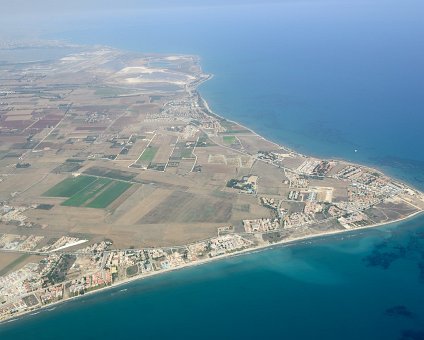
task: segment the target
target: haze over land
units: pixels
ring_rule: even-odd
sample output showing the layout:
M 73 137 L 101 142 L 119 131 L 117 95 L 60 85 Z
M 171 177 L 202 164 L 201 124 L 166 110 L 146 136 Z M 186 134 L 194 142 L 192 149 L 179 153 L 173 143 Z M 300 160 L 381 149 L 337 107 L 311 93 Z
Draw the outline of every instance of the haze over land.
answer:
M 135 54 L 98 46 L 79 52 L 75 46 L 61 49 L 29 48 L 23 43 L 11 58 L 1 53 L 6 80 L 2 129 L 2 186 L 4 234 L 1 270 L 7 282 L 29 262 L 36 263 L 40 256 L 47 256 L 48 266 L 27 265 L 22 273 L 41 276 L 46 286 L 31 293 L 9 290 L 8 308 L 13 297 L 19 312 L 90 291 L 111 284 L 187 266 L 272 244 L 314 235 L 349 230 L 349 238 L 366 232 L 361 227 L 405 217 L 421 209 L 419 194 L 408 187 L 424 188 L 424 160 L 419 148 L 422 134 L 423 42 L 421 14 L 422 3 L 386 1 L 283 1 L 271 3 L 198 6 L 188 1 L 183 9 L 170 2 L 132 9 L 134 2 L 124 2 L 120 12 L 113 3 L 97 9 L 93 1 L 83 9 L 78 1 L 58 9 L 57 3 L 41 2 L 38 9 L 30 4 L 16 17 L 17 6 L 11 7 L 1 31 L 28 38 L 64 39 L 72 43 L 112 46 L 139 52 Z M 376 300 L 371 314 L 356 312 L 357 320 L 366 314 L 363 324 L 378 324 L 378 315 L 388 314 L 385 328 L 412 328 L 411 323 L 419 325 L 421 309 L 410 300 L 419 301 L 423 292 L 417 278 L 422 276 L 419 223 L 423 218 L 402 223 L 392 232 L 404 235 L 406 245 L 398 246 L 395 236 L 372 248 L 373 241 L 366 237 L 354 245 L 342 244 L 340 252 L 365 252 L 364 265 L 387 269 L 380 289 L 351 278 L 352 274 L 373 277 L 375 269 L 351 270 L 346 259 L 330 264 L 316 251 L 307 262 L 315 266 L 298 266 L 299 275 L 312 282 L 309 269 L 328 277 L 343 276 L 327 285 L 305 286 L 296 281 L 297 296 L 320 297 L 328 290 L 342 290 L 345 303 L 363 309 L 364 301 Z M 272 301 L 259 292 L 271 282 L 267 281 L 256 287 L 253 279 L 251 291 L 264 298 L 258 305 L 268 307 L 279 301 L 294 315 L 305 315 L 300 304 L 277 299 L 291 287 L 286 282 L 268 293 L 277 298 Z M 270 254 L 275 272 L 286 272 L 297 260 Z M 387 170 L 398 179 L 389 178 L 368 167 L 344 163 L 341 157 Z M 265 138 L 293 147 L 293 151 L 259 138 L 239 123 L 259 131 Z M 322 303 L 306 304 L 310 314 L 320 314 Z M 234 123 L 214 115 L 200 96 L 204 96 L 215 112 L 238 122 Z M 195 79 L 205 81 L 207 72 L 216 75 L 197 90 Z M 403 313 L 414 315 L 404 323 L 395 318 Z M 248 319 L 240 309 L 228 318 Z M 340 311 L 331 297 L 324 304 Z M 338 312 L 324 315 L 328 321 L 337 319 Z M 37 63 L 20 64 L 28 57 Z M 353 326 L 339 321 L 348 329 Z M 381 234 L 390 234 L 388 227 Z

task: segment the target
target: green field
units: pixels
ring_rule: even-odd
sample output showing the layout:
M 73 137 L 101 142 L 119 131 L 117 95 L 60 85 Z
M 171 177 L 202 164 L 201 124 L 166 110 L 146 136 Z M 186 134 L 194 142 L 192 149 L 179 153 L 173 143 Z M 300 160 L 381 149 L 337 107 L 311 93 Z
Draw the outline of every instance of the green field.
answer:
M 60 204 L 64 206 L 83 207 L 84 206 L 94 208 L 105 208 L 108 206 L 133 185 L 131 183 L 119 181 L 108 178 L 98 178 L 91 176 L 80 176 L 73 178 L 68 178 L 59 183 L 47 191 L 43 196 L 52 197 L 67 197 L 69 198 Z
M 157 147 L 150 146 L 146 148 L 140 156 L 137 162 L 151 162 L 153 159 L 155 155 L 158 150 L 158 147 Z
M 105 208 L 108 206 L 133 185 L 130 183 L 114 181 L 113 183 L 104 190 L 87 205 L 87 207 L 96 208 Z
M 228 145 L 236 144 L 237 142 L 237 138 L 234 136 L 223 136 L 223 142 Z
M 59 183 L 53 187 L 43 194 L 43 196 L 48 197 L 70 197 L 74 195 L 92 183 L 97 179 L 91 176 L 77 176 L 79 177 L 68 178 Z
M 102 191 L 108 185 L 113 182 L 111 179 L 100 178 L 95 181 L 86 187 L 82 190 L 78 192 L 70 198 L 62 203 L 63 206 L 71 206 L 78 207 L 82 206 L 89 200 Z
M 115 169 L 111 169 L 103 167 L 94 166 L 84 171 L 84 174 L 101 177 L 109 178 L 115 180 L 131 181 L 132 179 L 138 175 L 138 173 L 126 171 L 119 170 Z
M 194 154 L 193 156 L 192 151 L 193 149 L 191 148 L 186 148 L 182 150 L 181 155 L 182 158 L 194 158 Z
M 130 91 L 125 89 L 109 87 L 97 87 L 94 94 L 103 97 L 115 97 L 121 95 L 130 93 Z

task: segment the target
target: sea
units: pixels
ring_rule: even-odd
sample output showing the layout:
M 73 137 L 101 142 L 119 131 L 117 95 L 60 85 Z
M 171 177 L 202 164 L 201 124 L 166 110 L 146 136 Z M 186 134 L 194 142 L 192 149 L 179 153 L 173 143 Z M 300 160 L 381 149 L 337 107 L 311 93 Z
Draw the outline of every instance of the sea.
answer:
M 93 13 L 51 19 L 51 26 L 44 23 L 43 38 L 66 40 L 73 43 L 111 46 L 122 49 L 151 53 L 199 54 L 204 71 L 215 76 L 203 85 L 198 90 L 216 113 L 243 124 L 269 139 L 309 155 L 334 159 L 345 159 L 377 168 L 424 191 L 424 19 L 424 3 L 420 0 L 290 0 L 254 2 L 214 2 L 205 0 L 203 5 L 193 2 L 185 6 L 165 6 L 155 8 Z M 54 307 L 0 326 L 0 339 L 114 339 L 118 337 L 145 339 L 424 339 L 424 215 L 406 221 L 378 228 L 311 240 L 243 255 L 138 281 Z

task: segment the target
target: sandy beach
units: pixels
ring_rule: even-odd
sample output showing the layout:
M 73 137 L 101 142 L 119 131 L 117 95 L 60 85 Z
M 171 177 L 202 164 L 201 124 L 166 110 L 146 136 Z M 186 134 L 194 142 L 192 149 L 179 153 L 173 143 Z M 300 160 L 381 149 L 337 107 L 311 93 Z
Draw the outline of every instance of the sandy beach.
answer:
M 311 242 L 314 240 L 337 235 L 345 235 L 354 234 L 369 229 L 385 226 L 389 226 L 393 224 L 400 223 L 411 219 L 423 213 L 423 211 L 418 211 L 408 216 L 385 223 L 378 223 L 354 229 L 334 231 L 301 237 L 282 240 L 281 241 L 266 245 L 261 245 L 256 247 L 244 249 L 236 252 L 215 257 L 199 260 L 192 263 L 188 263 L 178 267 L 170 268 L 132 277 L 115 283 L 110 286 L 103 287 L 86 293 L 82 295 L 71 297 L 67 299 L 54 302 L 50 304 L 28 310 L 22 313 L 14 315 L 13 319 L 8 319 L 0 321 L 0 325 L 16 321 L 24 317 L 30 317 L 37 314 L 54 309 L 58 306 L 66 303 L 70 301 L 74 301 L 95 294 L 122 287 L 135 281 L 146 279 L 150 277 L 189 268 L 204 265 L 212 262 L 219 261 L 234 257 L 246 255 L 279 247 L 293 246 L 307 241 Z

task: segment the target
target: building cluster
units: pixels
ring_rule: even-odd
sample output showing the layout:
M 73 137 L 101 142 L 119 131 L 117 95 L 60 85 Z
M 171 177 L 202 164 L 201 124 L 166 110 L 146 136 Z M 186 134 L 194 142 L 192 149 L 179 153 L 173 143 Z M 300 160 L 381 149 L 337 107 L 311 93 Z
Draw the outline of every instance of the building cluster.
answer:
M 308 159 L 301 164 L 297 169 L 296 172 L 300 174 L 302 174 L 313 177 L 325 177 L 333 167 L 336 163 L 333 161 L 313 159 L 308 158 Z
M 263 219 L 243 220 L 243 225 L 246 233 L 264 233 L 277 230 L 280 229 L 280 224 L 279 219 L 261 218 Z
M 297 227 L 308 224 L 309 224 L 315 221 L 314 220 L 312 216 L 308 214 L 306 214 L 302 212 L 295 212 L 286 216 L 283 221 L 284 228 L 290 228 Z
M 108 249 L 112 244 L 112 242 L 110 241 L 102 241 L 87 246 L 84 248 L 78 251 L 79 254 L 83 254 L 85 253 L 92 254 L 90 253 L 96 254 L 104 251 Z
M 0 249 L 8 250 L 25 251 L 30 251 L 35 249 L 40 241 L 45 238 L 43 236 L 29 235 L 2 234 L 0 234 Z
M 26 220 L 29 219 L 24 214 L 25 211 L 28 210 L 28 207 L 20 206 L 16 207 L 7 205 L 2 205 L 0 208 L 0 221 L 7 224 L 16 224 L 20 226 L 24 226 L 29 227 L 33 225 L 33 223 Z
M 294 188 L 307 189 L 309 186 L 309 181 L 304 176 L 291 172 L 286 172 L 286 175 L 289 181 L 289 186 L 290 188 Z
M 339 171 L 336 176 L 341 179 L 347 179 L 353 181 L 355 181 L 364 175 L 364 173 L 361 167 L 354 165 L 348 165 Z
M 84 279 L 85 286 L 84 291 L 103 287 L 112 283 L 111 274 L 106 270 L 100 270 L 103 254 L 96 252 L 105 250 L 106 242 L 100 242 L 82 250 L 83 255 L 75 255 L 69 256 L 55 253 L 51 253 L 37 264 L 33 263 L 29 263 L 20 269 L 0 277 L 0 320 L 5 319 L 15 314 L 23 312 L 64 299 L 66 297 L 74 296 L 76 291 L 73 288 L 78 280 L 67 280 L 67 274 L 71 275 L 85 273 L 79 277 L 80 283 Z M 74 257 L 77 259 L 69 271 L 66 266 L 69 262 L 69 259 Z M 91 250 L 91 255 L 87 252 Z M 75 270 L 76 266 L 80 270 Z M 88 274 L 91 270 L 93 274 Z M 62 282 L 54 282 L 57 280 Z
M 164 269 L 176 268 L 181 266 L 185 264 L 186 263 L 185 258 L 185 253 L 184 255 L 182 254 L 178 251 L 174 251 L 169 254 L 166 255 L 164 260 L 160 261 L 159 266 L 160 264 L 159 270 Z
M 282 206 L 282 201 L 280 201 L 274 198 L 260 197 L 260 203 L 264 206 L 272 210 L 275 212 L 280 220 L 284 217 L 287 212 L 287 209 Z
M 332 168 L 334 166 L 335 162 L 325 160 L 321 160 L 315 167 L 312 171 L 311 174 L 313 177 L 323 177 L 327 175 Z
M 60 254 L 52 253 L 47 256 L 47 257 L 43 258 L 40 262 L 38 273 L 39 273 L 41 278 L 44 278 L 43 282 L 45 280 L 47 285 L 48 283 L 48 275 L 53 272 L 60 260 L 61 256 Z
M 167 120 L 179 120 L 187 123 L 191 123 L 210 133 L 215 134 L 221 133 L 226 131 L 225 127 L 222 126 L 218 117 L 210 115 L 209 113 L 205 113 L 205 108 L 199 103 L 200 99 L 197 93 L 191 95 L 182 97 L 166 102 L 159 113 L 148 113 L 146 117 L 145 121 L 157 121 L 158 119 Z M 192 136 L 194 131 L 189 131 Z M 184 131 L 185 134 L 188 131 Z
M 296 172 L 300 174 L 308 175 L 312 175 L 314 171 L 314 170 L 321 162 L 320 160 L 314 159 L 307 159 L 297 168 Z
M 164 105 L 162 110 L 158 113 L 149 113 L 146 118 L 146 121 L 151 120 L 163 119 L 170 120 L 177 118 L 184 121 L 189 122 L 194 119 L 199 121 L 202 120 L 204 115 L 201 110 L 198 103 L 197 96 L 193 95 L 177 99 L 171 100 Z
M 39 277 L 39 264 L 29 263 L 20 269 L 9 274 L 0 277 L 0 301 L 2 304 L 10 300 L 13 300 L 15 297 L 20 296 L 32 291 L 33 287 L 31 285 L 27 285 L 27 283 Z
M 304 212 L 305 214 L 310 215 L 314 215 L 314 214 L 322 212 L 324 207 L 322 203 L 312 201 L 308 201 L 305 203 Z
M 299 156 L 299 154 L 296 154 L 291 151 L 284 149 L 279 149 L 281 150 L 273 151 L 258 151 L 256 155 L 256 158 L 264 161 L 270 162 L 278 166 L 281 166 L 282 164 L 281 162 L 286 158 L 290 158 L 292 157 Z
M 277 154 L 273 152 L 269 151 L 258 151 L 257 155 L 256 153 L 256 158 L 257 158 L 261 160 L 272 162 L 276 161 L 278 158 Z
M 337 178 L 344 180 L 349 181 L 350 185 L 348 189 L 348 202 L 341 202 L 336 205 L 340 208 L 348 211 L 357 210 L 364 210 L 388 198 L 404 193 L 408 193 L 408 189 L 404 184 L 394 181 L 378 172 L 369 169 L 354 165 L 348 165 L 339 171 L 336 175 Z
M 278 209 L 279 205 L 280 202 L 277 200 L 273 198 L 264 197 L 260 197 L 260 203 L 264 206 L 271 209 L 276 210 Z
M 126 153 L 128 153 L 129 148 L 131 148 L 137 140 L 137 139 L 141 139 L 141 136 L 133 135 L 127 136 L 129 135 L 123 135 L 115 134 L 106 139 L 106 142 L 111 143 L 110 148 L 117 149 L 121 149 L 121 153 L 125 147 L 126 149 L 127 147 Z
M 209 250 L 210 248 L 209 256 L 214 257 L 234 252 L 252 246 L 252 242 L 251 242 L 237 234 L 230 235 L 226 235 L 220 236 L 213 238 L 209 241 Z
M 69 282 L 67 286 L 67 290 L 70 297 L 81 295 L 93 290 L 112 285 L 112 275 L 109 270 L 104 270 L 102 271 L 98 271 L 92 274 L 86 275 L 83 276 Z
M 364 213 L 360 212 L 351 212 L 353 213 L 346 214 L 338 218 L 338 221 L 344 228 L 349 229 L 360 227 L 367 223 L 368 219 L 368 218 Z
M 42 289 L 42 290 L 39 294 L 40 301 L 41 301 L 43 305 L 44 305 L 61 300 L 62 300 L 64 291 L 64 285 L 62 284 L 58 284 L 56 285 L 52 285 Z
M 187 140 L 188 140 L 195 137 L 199 131 L 199 129 L 194 126 L 190 124 L 189 124 L 185 126 L 181 132 L 182 134 L 182 139 Z M 187 141 L 185 144 L 186 147 L 194 147 L 196 144 L 196 142 L 192 141 Z
M 348 200 L 353 206 L 354 209 L 365 209 L 374 204 L 379 203 L 380 199 L 377 193 L 373 191 L 369 190 L 369 188 L 365 186 L 361 185 L 359 186 L 355 185 L 351 185 L 348 189 Z
M 19 298 L 7 304 L 1 305 L 0 306 L 0 321 L 4 320 L 14 315 L 14 314 L 28 310 L 30 306 L 26 304 L 23 298 Z
M 327 211 L 330 216 L 335 217 L 339 216 L 345 213 L 345 210 L 344 210 L 340 208 L 335 205 L 331 205 Z
M 344 168 L 337 173 L 336 177 L 352 182 L 352 184 L 361 189 L 367 189 L 374 192 L 376 196 L 394 196 L 408 189 L 402 184 L 398 183 L 383 175 L 377 172 L 372 172 L 371 169 L 366 169 L 359 166 L 353 165 L 349 165 Z
M 332 188 L 328 188 L 318 187 L 312 188 L 302 190 L 290 190 L 286 198 L 290 201 L 311 202 L 331 202 L 332 198 Z
M 218 227 L 217 230 L 218 236 L 222 234 L 233 233 L 234 231 L 234 227 L 231 225 L 227 226 Z
M 206 258 L 209 250 L 208 248 L 208 244 L 205 240 L 204 242 L 198 242 L 188 245 L 187 248 L 188 248 L 187 259 L 193 261 L 204 258 Z
M 214 119 L 205 119 L 201 121 L 200 126 L 203 129 L 209 132 L 210 133 L 217 135 L 219 133 L 225 132 L 226 130 L 221 124 L 218 120 Z
M 295 190 L 291 190 L 290 192 L 289 190 L 288 197 L 287 195 L 288 200 L 299 201 L 297 200 L 303 201 L 303 194 L 300 193 L 302 192 Z
M 32 292 L 38 289 L 41 289 L 41 281 L 39 271 L 39 264 L 29 263 L 20 269 L 9 274 L 0 277 L 0 321 L 16 313 L 24 311 L 38 303 L 29 303 L 26 298 Z

